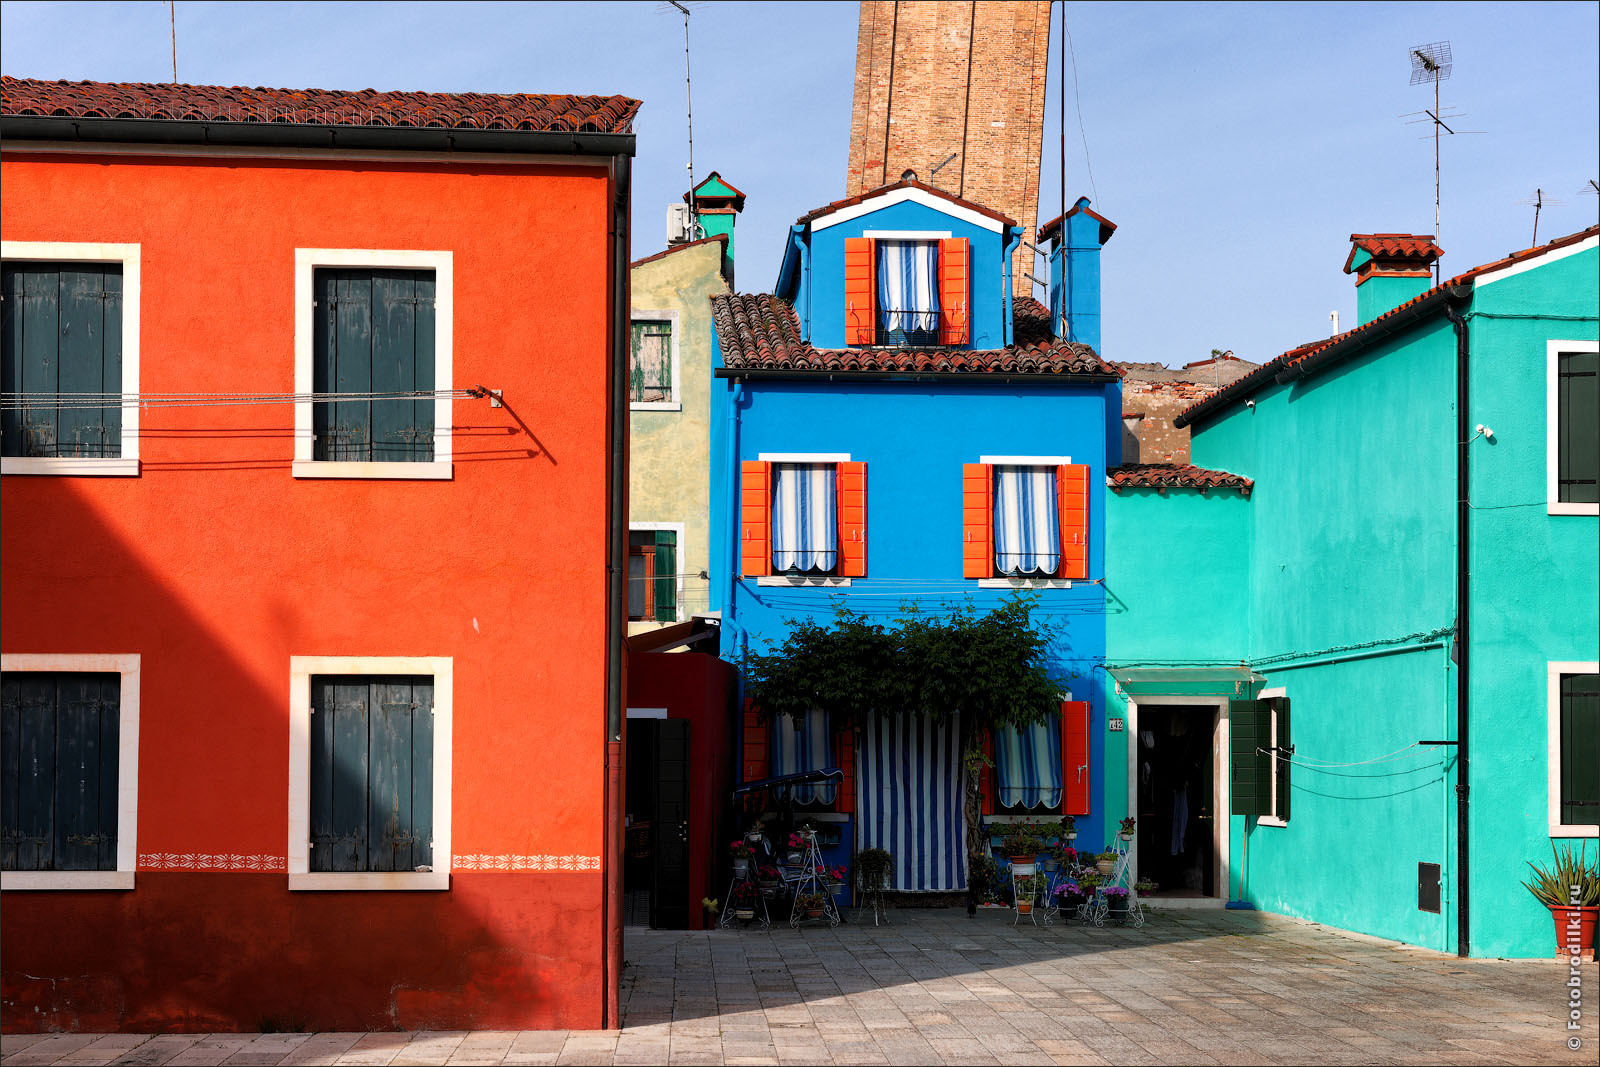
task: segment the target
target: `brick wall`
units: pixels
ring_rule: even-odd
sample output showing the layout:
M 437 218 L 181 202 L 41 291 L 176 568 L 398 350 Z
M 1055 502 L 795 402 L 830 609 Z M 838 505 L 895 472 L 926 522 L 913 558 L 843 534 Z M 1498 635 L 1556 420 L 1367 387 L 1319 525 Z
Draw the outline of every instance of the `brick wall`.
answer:
M 1229 355 L 1186 365 L 1178 370 L 1157 363 L 1116 363 L 1123 372 L 1124 449 L 1122 459 L 1124 463 L 1165 463 L 1186 464 L 1190 462 L 1190 431 L 1173 427 L 1173 420 L 1184 410 L 1212 392 L 1257 368 L 1258 364 Z
M 910 168 L 926 183 L 1008 214 L 1032 234 L 1036 221 L 1050 16 L 1049 0 L 862 0 L 860 16 L 846 196 L 898 180 Z M 1031 271 L 1032 254 L 1019 247 L 1014 269 Z

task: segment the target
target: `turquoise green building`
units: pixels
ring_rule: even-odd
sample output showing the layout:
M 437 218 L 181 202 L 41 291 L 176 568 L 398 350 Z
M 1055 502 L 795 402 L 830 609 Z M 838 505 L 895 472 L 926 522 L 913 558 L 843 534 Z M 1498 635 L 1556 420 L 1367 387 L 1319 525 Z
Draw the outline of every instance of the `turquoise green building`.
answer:
M 1599 424 L 1600 254 L 1595 227 L 1430 285 L 1438 248 L 1428 236 L 1356 234 L 1346 268 L 1359 285 L 1357 328 L 1287 352 L 1186 411 L 1195 467 L 1125 466 L 1108 474 L 1104 810 L 1138 815 L 1138 870 L 1161 883 L 1170 903 L 1231 900 L 1364 933 L 1473 956 L 1549 956 L 1556 948 L 1550 915 L 1520 884 L 1529 860 L 1549 859 L 1552 842 L 1595 850 L 1600 811 Z

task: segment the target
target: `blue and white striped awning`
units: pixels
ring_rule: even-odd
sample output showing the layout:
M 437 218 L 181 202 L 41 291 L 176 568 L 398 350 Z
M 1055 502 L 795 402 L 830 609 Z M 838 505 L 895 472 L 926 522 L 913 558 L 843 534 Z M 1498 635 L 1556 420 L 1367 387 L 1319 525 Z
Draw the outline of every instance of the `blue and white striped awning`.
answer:
M 877 243 L 878 300 L 883 328 L 890 331 L 936 331 L 939 326 L 939 303 L 937 261 L 937 245 L 936 241 L 893 240 L 879 239 Z
M 1003 807 L 1056 808 L 1061 804 L 1062 786 L 1062 762 L 1060 725 L 1058 721 L 1051 720 L 1021 728 L 1010 726 L 995 729 L 993 734 L 996 778 L 996 799 Z
M 813 711 L 797 717 L 781 713 L 771 719 L 772 770 L 775 777 L 825 769 L 833 764 L 829 718 L 823 711 Z M 834 783 L 819 784 L 798 784 L 792 787 L 793 800 L 801 805 L 816 802 L 832 804 L 836 790 Z
M 963 763 L 959 749 L 959 721 L 956 715 L 937 725 L 925 715 L 875 714 L 860 731 L 857 767 L 859 834 L 862 848 L 882 848 L 891 853 L 894 863 L 894 887 L 914 891 L 949 891 L 966 889 L 967 873 L 963 811 Z
M 794 566 L 802 573 L 831 572 L 838 563 L 838 543 L 836 465 L 829 463 L 805 464 L 776 463 L 773 467 L 774 485 L 772 525 L 774 571 L 781 573 Z
M 1053 575 L 1060 566 L 1060 530 L 1055 467 L 997 465 L 994 474 L 994 537 L 997 568 L 1004 575 Z

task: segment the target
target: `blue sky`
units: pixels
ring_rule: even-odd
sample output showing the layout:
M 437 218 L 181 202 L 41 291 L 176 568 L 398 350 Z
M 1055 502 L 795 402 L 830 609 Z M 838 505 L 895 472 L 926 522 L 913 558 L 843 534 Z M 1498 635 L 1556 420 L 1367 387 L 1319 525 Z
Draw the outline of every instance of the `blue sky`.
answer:
M 1448 274 L 1529 244 L 1533 210 L 1517 203 L 1539 187 L 1566 203 L 1543 212 L 1541 241 L 1595 223 L 1600 197 L 1579 195 L 1588 179 L 1600 179 L 1600 4 L 1180 4 L 1069 4 L 1093 190 L 1069 87 L 1067 157 L 1069 198 L 1087 194 L 1119 227 L 1104 256 L 1104 350 L 1109 358 L 1181 364 L 1221 347 L 1258 360 L 1327 333 L 1330 309 L 1353 323 L 1354 285 L 1341 271 L 1351 231 L 1432 231 L 1433 145 L 1397 116 L 1432 103 L 1430 91 L 1408 85 L 1408 47 L 1448 38 L 1457 62 L 1443 99 L 1466 113 L 1458 128 L 1485 131 L 1445 143 L 1442 237 Z M 665 206 L 686 188 L 682 21 L 655 3 L 212 3 L 178 0 L 178 75 L 187 82 L 351 89 L 623 93 L 642 99 L 634 208 L 634 253 L 641 257 L 663 246 Z M 737 238 L 740 289 L 766 290 L 776 276 L 785 228 L 801 213 L 843 195 L 850 115 L 857 7 L 849 2 L 717 3 L 694 8 L 695 173 L 717 169 L 750 196 Z M 157 0 L 118 3 L 0 3 L 0 70 L 15 76 L 130 81 L 171 80 L 168 8 Z M 1057 73 L 1050 72 L 1040 218 L 1057 213 Z

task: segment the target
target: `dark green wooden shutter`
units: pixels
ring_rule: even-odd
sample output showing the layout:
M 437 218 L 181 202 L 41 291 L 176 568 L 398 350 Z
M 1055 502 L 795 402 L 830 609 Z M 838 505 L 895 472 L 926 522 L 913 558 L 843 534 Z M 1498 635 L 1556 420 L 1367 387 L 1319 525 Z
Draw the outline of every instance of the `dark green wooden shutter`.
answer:
M 3 273 L 3 392 L 24 395 L 24 407 L 3 413 L 3 452 L 9 456 L 115 457 L 121 455 L 121 410 L 114 398 L 122 392 L 121 359 L 122 270 L 121 265 L 18 263 L 5 265 Z M 61 404 L 61 398 L 73 394 L 114 394 L 83 404 Z
M 433 460 L 434 404 L 432 398 L 382 398 L 368 394 L 428 391 L 435 389 L 435 276 L 428 271 L 326 269 L 315 271 L 314 388 L 319 393 L 351 394 L 354 399 L 314 405 L 315 459 L 360 461 L 427 462 Z
M 1231 812 L 1236 815 L 1261 815 L 1269 813 L 1270 781 L 1266 752 L 1269 745 L 1269 714 L 1266 701 L 1257 700 L 1231 700 L 1229 706 Z
M 433 680 L 423 677 L 319 676 L 313 679 L 313 718 L 311 734 L 311 871 L 409 871 L 432 863 L 433 803 Z
M 1291 782 L 1292 765 L 1288 757 L 1288 751 L 1291 747 L 1290 703 L 1287 697 L 1270 698 L 1266 703 L 1276 712 L 1276 749 L 1269 761 L 1269 768 L 1275 764 L 1276 776 L 1275 814 L 1281 820 L 1288 821 L 1290 814 Z
M 654 598 L 655 620 L 660 621 L 677 621 L 676 593 L 676 532 L 667 530 L 656 530 L 655 535 L 655 554 L 654 565 L 655 583 Z
M 1590 503 L 1600 501 L 1600 352 L 1560 353 L 1558 360 L 1558 499 L 1563 502 Z
M 120 709 L 120 678 L 117 674 L 9 672 L 4 676 L 0 732 L 3 767 L 3 832 L 0 837 L 0 868 L 11 870 L 115 870 L 116 860 Z
M 1600 825 L 1600 675 L 1568 675 L 1561 679 L 1560 736 L 1561 775 L 1560 782 L 1561 822 L 1566 825 Z

